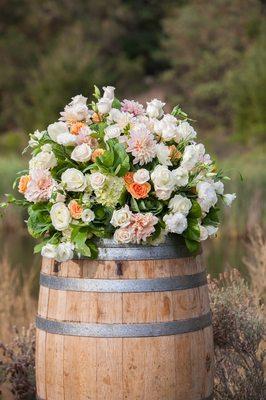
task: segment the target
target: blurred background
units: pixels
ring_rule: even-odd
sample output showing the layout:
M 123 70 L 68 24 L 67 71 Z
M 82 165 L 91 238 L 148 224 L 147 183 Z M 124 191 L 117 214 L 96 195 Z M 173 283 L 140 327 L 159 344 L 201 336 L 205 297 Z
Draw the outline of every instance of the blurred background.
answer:
M 264 241 L 265 217 L 264 203 L 266 182 L 265 154 L 266 120 L 266 47 L 265 1 L 255 0 L 146 0 L 74 0 L 0 0 L 0 196 L 11 191 L 16 172 L 27 166 L 27 156 L 20 155 L 34 129 L 42 130 L 57 119 L 59 113 L 72 96 L 80 93 L 90 97 L 94 86 L 115 85 L 119 98 L 136 98 L 142 103 L 155 97 L 168 102 L 171 107 L 178 104 L 194 119 L 199 141 L 203 142 L 222 168 L 232 179 L 227 185 L 227 192 L 236 192 L 237 199 L 231 209 L 225 215 L 217 238 L 204 244 L 207 269 L 215 276 L 227 269 L 237 266 L 249 280 L 247 263 L 256 258 L 260 264 L 260 241 Z M 1 295 L 0 314 L 0 337 L 8 337 L 12 324 L 21 325 L 32 321 L 36 307 L 40 258 L 33 255 L 33 243 L 25 228 L 26 215 L 12 207 L 0 222 L 0 291 Z M 258 281 L 264 278 L 258 275 Z

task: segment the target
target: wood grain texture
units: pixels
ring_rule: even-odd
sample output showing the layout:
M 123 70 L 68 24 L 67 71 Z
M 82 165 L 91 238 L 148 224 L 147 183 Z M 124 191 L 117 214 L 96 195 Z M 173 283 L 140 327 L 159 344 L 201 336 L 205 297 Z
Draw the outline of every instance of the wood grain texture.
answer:
M 36 373 L 38 397 L 48 400 L 199 400 L 211 395 L 213 382 L 213 347 L 212 328 L 208 327 L 199 331 L 171 336 L 136 338 L 103 338 L 79 337 L 51 334 L 37 329 Z M 167 292 L 125 293 L 109 293 L 64 291 L 40 287 L 38 314 L 44 318 L 79 323 L 120 323 L 125 324 L 176 321 L 200 316 L 209 312 L 208 287 L 205 285 L 197 288 Z M 113 279 L 152 279 L 195 274 L 205 269 L 200 256 L 173 260 L 125 261 L 121 263 L 122 275 L 117 275 L 117 262 L 107 261 L 74 260 L 63 263 L 58 267 L 52 260 L 43 259 L 42 270 L 45 274 L 68 278 Z

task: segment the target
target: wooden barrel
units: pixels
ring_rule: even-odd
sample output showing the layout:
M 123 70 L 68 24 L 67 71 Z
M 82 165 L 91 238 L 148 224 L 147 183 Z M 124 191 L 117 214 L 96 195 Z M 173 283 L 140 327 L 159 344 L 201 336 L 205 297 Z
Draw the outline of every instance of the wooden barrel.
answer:
M 38 399 L 49 400 L 206 400 L 212 399 L 213 381 L 213 341 L 206 274 L 200 254 L 193 258 L 188 254 L 183 244 L 169 239 L 166 244 L 157 247 L 141 246 L 119 246 L 105 240 L 101 245 L 99 260 L 77 259 L 59 264 L 49 259 L 43 259 L 40 283 L 40 292 L 38 314 L 36 322 L 37 332 L 36 367 Z

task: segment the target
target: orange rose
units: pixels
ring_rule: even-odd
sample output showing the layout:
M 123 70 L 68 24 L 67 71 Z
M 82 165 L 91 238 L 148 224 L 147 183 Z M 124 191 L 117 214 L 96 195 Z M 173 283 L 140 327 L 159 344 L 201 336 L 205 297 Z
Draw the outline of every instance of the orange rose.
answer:
M 151 189 L 151 185 L 149 183 L 139 184 L 134 182 L 126 186 L 129 193 L 136 199 L 142 199 L 147 197 Z
M 81 129 L 82 128 L 86 125 L 85 124 L 81 122 L 74 122 L 76 123 L 72 124 L 70 131 L 71 131 L 71 134 L 76 135 L 78 135 Z
M 92 154 L 91 159 L 94 163 L 96 160 L 96 158 L 102 156 L 104 154 L 105 150 L 101 148 L 97 148 L 99 149 L 95 149 Z
M 68 206 L 68 207 L 70 211 L 71 217 L 75 219 L 80 219 L 82 214 L 83 210 L 82 206 L 75 200 L 71 200 Z
M 128 172 L 123 176 L 125 177 L 123 177 L 126 184 L 127 185 L 129 185 L 133 183 L 134 182 L 133 178 L 134 174 L 134 172 Z
M 28 175 L 23 175 L 25 176 L 21 176 L 19 182 L 18 187 L 18 191 L 23 194 L 26 192 L 28 184 L 30 181 L 30 176 Z

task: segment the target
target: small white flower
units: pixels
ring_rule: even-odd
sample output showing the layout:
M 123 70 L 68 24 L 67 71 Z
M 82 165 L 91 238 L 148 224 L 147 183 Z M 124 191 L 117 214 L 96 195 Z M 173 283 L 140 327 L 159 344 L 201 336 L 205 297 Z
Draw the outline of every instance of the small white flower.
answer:
M 163 217 L 163 221 L 164 221 L 166 225 L 166 229 L 170 232 L 180 234 L 184 232 L 187 228 L 187 220 L 185 216 L 183 214 L 179 213 L 174 213 L 176 214 L 167 214 Z
M 143 184 L 149 181 L 150 177 L 149 171 L 147 169 L 143 168 L 140 169 L 134 173 L 133 178 L 134 182 L 138 183 L 139 184 Z
M 177 134 L 178 140 L 189 140 L 194 139 L 197 135 L 196 131 L 194 129 L 188 122 L 184 121 L 185 122 L 181 122 L 177 128 Z
M 48 133 L 48 134 L 53 141 L 57 142 L 57 139 L 59 135 L 65 134 L 69 134 L 69 132 L 67 124 L 63 122 L 56 122 L 54 123 L 49 125 L 47 129 Z
M 90 209 L 84 209 L 82 213 L 81 218 L 84 223 L 89 223 L 94 220 L 95 216 L 94 212 Z
M 155 189 L 158 190 L 169 191 L 174 189 L 175 184 L 174 177 L 172 173 L 168 168 L 167 166 L 159 165 L 157 165 L 151 174 L 151 178 L 153 182 Z
M 153 99 L 151 102 L 147 102 L 147 106 L 146 111 L 147 115 L 152 118 L 158 118 L 162 117 L 163 113 L 163 107 L 166 104 L 157 99 Z
M 46 244 L 46 245 L 42 247 L 41 254 L 44 257 L 52 259 L 55 259 L 57 255 L 57 246 L 53 245 L 49 243 Z
M 54 168 L 57 164 L 57 160 L 53 152 L 47 151 L 42 151 L 39 153 L 29 161 L 29 168 L 30 170 L 35 169 L 45 170 L 46 169 L 48 170 Z
M 189 176 L 188 171 L 182 167 L 178 167 L 177 169 L 173 170 L 172 169 L 172 174 L 173 174 L 176 186 L 179 187 L 185 186 L 188 184 Z
M 86 187 L 86 178 L 84 174 L 80 171 L 74 168 L 69 168 L 62 174 L 61 179 L 62 183 L 64 186 L 66 190 L 76 192 L 83 192 Z
M 187 216 L 192 205 L 191 201 L 187 198 L 181 195 L 175 195 L 170 201 L 168 206 L 170 210 L 174 213 L 181 213 L 186 216 Z
M 71 242 L 63 242 L 58 245 L 56 259 L 59 262 L 64 262 L 69 260 L 73 258 L 73 254 L 74 246 Z
M 59 203 L 54 204 L 51 209 L 50 212 L 52 223 L 56 230 L 61 231 L 67 229 L 71 220 L 70 212 L 65 204 L 61 202 L 57 202 Z
M 161 165 L 171 166 L 172 164 L 171 160 L 170 159 L 170 152 L 169 147 L 163 144 L 164 143 L 159 143 L 157 144 L 156 145 L 156 154 L 159 161 Z
M 110 222 L 114 227 L 123 227 L 127 226 L 130 222 L 132 215 L 132 213 L 129 208 L 128 205 L 125 205 L 124 207 L 118 210 L 115 210 L 113 213 L 112 218 Z
M 78 162 L 85 162 L 89 161 L 91 157 L 92 151 L 91 147 L 88 144 L 84 143 L 83 144 L 76 146 L 74 150 L 72 151 L 71 155 L 71 159 L 72 159 Z
M 102 114 L 108 114 L 112 107 L 112 100 L 110 100 L 107 98 L 102 98 L 98 101 L 97 105 L 98 111 Z
M 107 100 L 113 101 L 114 99 L 114 95 L 115 87 L 109 86 L 105 87 L 103 87 L 104 92 L 103 97 L 105 99 L 109 99 Z
M 89 175 L 89 179 L 92 189 L 95 190 L 102 188 L 105 182 L 106 178 L 107 177 L 103 174 L 99 172 L 95 172 Z
M 109 125 L 105 130 L 105 135 L 104 140 L 106 141 L 113 138 L 117 138 L 121 135 L 121 131 L 118 125 L 116 124 L 112 125 Z
M 224 192 L 224 186 L 223 182 L 219 181 L 218 181 L 214 183 L 214 186 L 216 193 L 222 195 Z
M 236 198 L 236 194 L 234 193 L 232 194 L 225 194 L 223 197 L 223 199 L 226 205 L 230 207 L 232 203 Z

